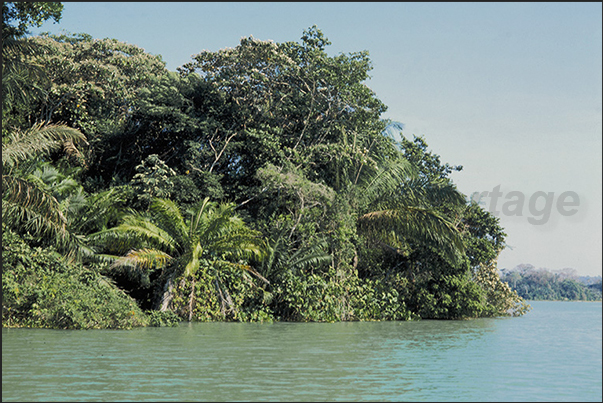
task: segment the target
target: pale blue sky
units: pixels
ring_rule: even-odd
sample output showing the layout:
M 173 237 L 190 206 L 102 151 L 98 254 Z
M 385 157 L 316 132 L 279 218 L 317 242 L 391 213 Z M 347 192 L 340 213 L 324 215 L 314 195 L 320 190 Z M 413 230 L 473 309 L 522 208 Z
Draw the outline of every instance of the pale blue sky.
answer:
M 171 71 L 190 60 L 192 54 L 237 46 L 241 38 L 249 36 L 277 42 L 299 41 L 303 31 L 315 23 L 333 44 L 327 49 L 330 55 L 368 50 L 374 67 L 368 85 L 389 108 L 384 117 L 405 123 L 404 135 L 411 139 L 413 134 L 424 136 L 432 151 L 441 156 L 442 161 L 465 166 L 462 172 L 452 174 L 454 181 L 463 193 L 493 191 L 498 184 L 502 193 L 496 210 L 509 201 L 505 197 L 512 191 L 522 191 L 526 198 L 521 217 L 498 214 L 507 233 L 508 248 L 500 255 L 499 268 L 512 268 L 521 263 L 557 270 L 570 267 L 585 275 L 602 275 L 602 3 L 249 3 L 159 2 L 142 3 L 65 2 L 62 20 L 57 25 L 50 22 L 32 32 L 85 32 L 99 39 L 109 37 L 140 46 L 150 53 L 162 55 Z M 551 192 L 554 204 L 563 191 L 575 192 L 581 200 L 574 216 L 562 216 L 553 204 L 549 219 L 545 225 L 533 225 L 528 220 L 544 208 L 544 197 L 535 206 L 535 214 L 529 211 L 529 200 L 538 191 Z M 493 198 L 484 198 L 487 209 Z

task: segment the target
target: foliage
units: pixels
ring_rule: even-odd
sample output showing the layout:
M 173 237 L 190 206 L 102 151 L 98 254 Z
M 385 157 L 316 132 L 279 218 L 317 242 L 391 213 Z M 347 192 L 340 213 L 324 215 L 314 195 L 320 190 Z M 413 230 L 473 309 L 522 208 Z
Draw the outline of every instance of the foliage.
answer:
M 203 100 L 193 99 L 197 116 L 206 115 L 202 127 L 203 136 L 198 139 L 200 156 L 191 167 L 224 175 L 226 185 L 234 189 L 227 194 L 235 200 L 254 191 L 253 187 L 239 190 L 239 183 L 255 184 L 254 176 L 265 162 L 281 167 L 288 162 L 302 169 L 309 180 L 315 181 L 319 179 L 336 190 L 343 184 L 342 171 L 351 167 L 341 165 L 345 158 L 349 157 L 346 163 L 358 167 L 362 159 L 361 150 L 371 147 L 369 133 L 378 134 L 383 127 L 377 116 L 386 108 L 364 83 L 371 68 L 367 52 L 329 57 L 324 49 L 329 43 L 318 28 L 313 27 L 303 33 L 301 44 L 293 42 L 277 43 L 244 37 L 238 47 L 214 52 L 205 51 L 194 56 L 193 61 L 178 69 L 184 78 L 200 77 L 197 96 L 203 95 Z
M 130 182 L 130 186 L 137 196 L 141 207 L 148 208 L 154 198 L 170 198 L 173 184 L 170 178 L 176 175 L 173 169 L 166 165 L 155 153 L 147 157 L 140 165 L 136 166 L 136 173 Z
M 63 4 L 56 2 L 3 2 L 2 9 L 3 18 L 2 31 L 2 73 L 3 137 L 8 126 L 27 127 L 19 120 L 10 115 L 16 108 L 24 109 L 30 99 L 40 94 L 42 88 L 35 82 L 48 82 L 43 66 L 26 61 L 26 58 L 42 52 L 43 48 L 24 37 L 29 27 L 34 26 L 39 27 L 47 20 L 53 18 L 57 23 L 61 18 Z
M 162 311 L 150 310 L 145 313 L 148 315 L 149 326 L 156 327 L 173 327 L 177 326 L 181 321 L 180 317 L 171 311 Z
M 147 318 L 134 301 L 108 279 L 80 265 L 68 265 L 54 248 L 30 247 L 15 234 L 3 225 L 2 258 L 3 262 L 2 281 L 3 326 L 16 327 L 41 327 L 61 329 L 90 329 L 107 328 L 120 329 L 146 325 Z
M 28 25 L 41 25 L 43 21 L 51 17 L 58 21 L 63 7 L 60 3 L 3 3 L 3 50 L 2 179 L 2 208 L 3 222 L 16 231 L 24 232 L 28 231 L 39 236 L 50 238 L 62 249 L 81 249 L 77 238 L 69 229 L 65 212 L 56 196 L 36 176 L 28 175 L 27 168 L 34 158 L 49 158 L 61 151 L 78 164 L 86 165 L 78 145 L 87 144 L 85 136 L 78 130 L 62 124 L 51 123 L 50 120 L 35 120 L 29 124 L 16 116 L 15 110 L 31 111 L 30 102 L 37 97 L 35 80 L 46 83 L 49 77 L 31 57 L 44 48 L 22 38 Z M 19 21 L 17 28 L 9 24 L 15 20 Z
M 115 184 L 125 184 L 133 174 L 135 166 L 152 152 L 146 153 L 130 142 L 131 134 L 137 131 L 138 127 L 132 118 L 140 91 L 153 84 L 157 78 L 167 73 L 161 57 L 148 54 L 141 48 L 112 39 L 97 40 L 86 34 L 37 35 L 29 40 L 35 45 L 44 48 L 44 52 L 38 52 L 25 59 L 42 66 L 47 76 L 52 78 L 50 82 L 32 82 L 43 88 L 43 94 L 28 108 L 19 112 L 26 121 L 49 121 L 62 122 L 83 132 L 91 144 L 85 155 L 89 165 L 86 175 L 100 180 L 100 184 L 104 189 L 115 175 L 122 181 Z
M 403 283 L 392 286 L 381 281 L 364 280 L 354 276 L 340 278 L 332 272 L 324 276 L 312 273 L 306 276 L 290 276 L 273 288 L 273 300 L 276 305 L 274 309 L 276 314 L 281 320 L 294 321 L 306 321 L 329 322 L 353 320 L 403 320 L 418 319 L 419 317 L 408 310 L 399 293 L 398 289 L 403 287 Z
M 289 243 L 289 249 L 295 248 L 314 247 L 315 242 L 321 243 L 318 234 L 329 219 L 329 211 L 336 194 L 329 186 L 308 180 L 303 173 L 292 167 L 284 169 L 268 164 L 267 166 L 258 170 L 257 176 L 263 189 L 257 200 L 262 203 L 258 208 L 258 214 L 267 217 L 273 217 L 270 221 L 268 233 L 282 233 L 287 241 L 277 241 Z
M 181 317 L 197 321 L 261 321 L 272 322 L 274 318 L 272 311 L 268 304 L 272 296 L 246 272 L 230 265 L 224 265 L 218 269 L 214 266 L 201 268 L 194 276 L 182 276 L 176 283 L 174 289 L 174 297 L 171 305 L 173 310 Z
M 183 320 L 274 321 L 406 320 L 424 318 L 451 319 L 523 314 L 528 306 L 496 275 L 496 259 L 505 245 L 505 234 L 497 218 L 474 203 L 468 204 L 448 175 L 462 168 L 443 163 L 421 137 L 410 141 L 401 135 L 401 124 L 380 118 L 386 107 L 366 84 L 372 66 L 367 51 L 329 56 L 329 41 L 315 25 L 302 33 L 301 42 L 278 43 L 243 37 L 237 47 L 200 53 L 175 72 L 167 71 L 161 57 L 148 54 L 141 48 L 111 39 L 97 40 L 84 33 L 13 39 L 3 51 L 3 87 L 14 92 L 3 100 L 3 214 L 15 235 L 27 244 L 14 255 L 29 260 L 28 251 L 58 251 L 65 259 L 14 279 L 6 278 L 12 289 L 30 275 L 48 289 L 61 283 L 75 310 L 66 315 L 46 298 L 44 319 L 25 304 L 18 309 L 32 325 L 66 319 L 59 325 L 69 327 L 122 326 L 104 319 L 94 322 L 77 310 L 98 299 L 84 287 L 96 287 L 90 278 L 110 278 L 105 294 L 123 288 L 123 303 L 135 303 L 147 313 L 130 325 L 172 326 Z
M 577 300 L 588 301 L 601 300 L 601 295 L 600 282 L 597 284 L 599 288 L 587 286 L 579 282 L 574 278 L 565 276 L 561 273 L 553 273 L 545 269 L 537 269 L 530 265 L 519 265 L 515 269 L 508 271 L 506 270 L 501 273 L 501 277 L 504 282 L 519 295 L 528 300 Z
M 16 167 L 20 163 L 37 156 L 44 155 L 63 148 L 66 152 L 78 155 L 78 151 L 74 146 L 79 142 L 86 142 L 86 138 L 80 131 L 63 125 L 51 124 L 37 124 L 26 130 L 15 130 L 10 133 L 5 141 L 3 141 L 2 156 L 3 171 Z
M 26 34 L 29 27 L 32 26 L 40 27 L 47 19 L 52 19 L 57 23 L 61 18 L 63 6 L 60 2 L 3 2 L 2 10 L 3 18 L 3 41 L 6 36 L 20 37 Z
M 474 276 L 475 282 L 485 290 L 485 301 L 484 316 L 504 316 L 505 314 L 515 316 L 521 316 L 527 312 L 532 308 L 524 301 L 525 297 L 512 290 L 506 282 L 502 281 L 499 275 L 494 260 L 487 264 L 480 264 L 479 268 L 474 272 Z
M 23 228 L 35 234 L 52 236 L 60 246 L 67 247 L 75 242 L 73 236 L 68 230 L 66 218 L 56 197 L 34 181 L 29 180 L 20 168 L 18 163 L 23 163 L 37 156 L 47 154 L 51 151 L 63 148 L 70 154 L 80 155 L 76 147 L 77 142 L 85 142 L 85 137 L 77 130 L 62 125 L 40 124 L 24 131 L 17 129 L 10 133 L 2 146 L 2 210 L 3 222 L 15 229 Z
M 248 228 L 242 219 L 234 214 L 235 205 L 231 203 L 218 204 L 206 198 L 193 209 L 188 211 L 188 219 L 185 219 L 179 207 L 170 200 L 157 198 L 153 201 L 147 214 L 133 213 L 124 216 L 120 225 L 95 234 L 95 239 L 105 244 L 108 250 L 122 256 L 106 256 L 114 259 L 113 267 L 128 267 L 132 275 L 140 278 L 142 282 L 148 281 L 154 272 L 161 271 L 159 288 L 154 289 L 158 296 L 156 307 L 163 311 L 170 310 L 173 296 L 172 286 L 181 277 L 190 277 L 195 281 L 198 271 L 208 270 L 217 273 L 227 266 L 246 271 L 265 281 L 267 281 L 249 265 L 248 261 L 252 259 L 261 259 L 263 252 L 263 244 L 256 232 Z M 194 287 L 190 294 L 189 321 L 192 317 L 192 307 L 195 294 Z M 225 300 L 218 285 L 216 290 L 220 295 L 221 301 Z
M 409 304 L 413 310 L 422 318 L 429 319 L 453 319 L 474 318 L 482 316 L 483 308 L 483 302 L 479 286 L 470 280 L 467 275 L 459 274 L 455 275 L 443 275 L 439 277 L 434 277 L 428 276 L 428 278 L 420 281 L 409 297 Z

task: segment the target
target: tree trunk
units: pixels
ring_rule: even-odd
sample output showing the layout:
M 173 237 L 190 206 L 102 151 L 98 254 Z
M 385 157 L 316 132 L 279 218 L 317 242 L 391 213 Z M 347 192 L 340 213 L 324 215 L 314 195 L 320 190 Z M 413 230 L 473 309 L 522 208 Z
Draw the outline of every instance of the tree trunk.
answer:
M 189 300 L 189 316 L 188 321 L 191 322 L 192 320 L 193 308 L 193 304 L 195 292 L 195 279 L 193 275 L 191 282 L 191 290 Z
M 163 293 L 159 301 L 158 307 L 160 311 L 164 312 L 165 311 L 171 310 L 171 304 L 173 297 L 173 286 L 174 288 L 173 282 L 174 274 L 172 273 L 168 278 L 164 287 Z

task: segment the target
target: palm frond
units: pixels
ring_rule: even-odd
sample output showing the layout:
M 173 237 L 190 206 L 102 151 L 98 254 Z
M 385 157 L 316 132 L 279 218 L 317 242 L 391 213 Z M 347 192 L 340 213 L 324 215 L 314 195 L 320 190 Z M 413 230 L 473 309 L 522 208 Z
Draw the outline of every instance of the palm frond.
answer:
M 133 236 L 160 246 L 170 251 L 175 250 L 178 246 L 178 241 L 168 232 L 154 223 L 152 218 L 143 215 L 138 214 L 134 215 L 125 215 L 122 219 L 122 224 L 112 229 L 123 237 L 129 237 Z
M 50 238 L 58 249 L 65 252 L 65 257 L 69 260 L 78 260 L 91 257 L 96 252 L 95 248 L 89 245 L 87 238 L 83 235 L 74 233 L 66 226 L 64 222 L 57 222 L 56 218 L 42 214 L 41 209 L 13 202 L 7 200 L 3 200 L 2 205 L 2 210 L 3 222 L 12 227 L 27 231 L 35 235 L 42 236 Z
M 4 168 L 9 168 L 14 166 L 21 162 L 34 157 L 42 153 L 46 153 L 57 150 L 64 146 L 66 142 L 76 143 L 83 142 L 87 144 L 85 136 L 78 130 L 61 124 L 46 124 L 40 123 L 24 131 L 16 130 L 9 134 L 7 143 L 3 143 L 2 152 L 2 162 Z
M 172 260 L 171 256 L 159 250 L 148 248 L 142 248 L 144 249 L 131 250 L 124 256 L 117 258 L 110 267 L 112 269 L 120 269 L 125 272 L 130 279 L 136 280 L 144 286 L 148 286 L 150 283 L 149 273 L 157 269 L 163 268 Z
M 465 198 L 463 194 L 459 192 L 454 183 L 448 179 L 444 178 L 436 179 L 428 179 L 424 177 L 414 177 L 409 179 L 399 186 L 398 190 L 401 196 L 397 202 L 402 202 L 408 205 L 427 206 L 441 206 L 446 205 L 453 208 L 457 208 L 464 207 L 465 203 Z
M 266 253 L 264 243 L 260 237 L 260 233 L 246 228 L 241 228 L 237 229 L 233 229 L 229 232 L 223 234 L 219 237 L 211 240 L 208 244 L 206 248 L 211 251 L 217 254 L 231 256 L 235 258 L 254 259 L 260 261 L 265 257 Z
M 37 209 L 29 206 L 3 199 L 2 204 L 2 219 L 4 223 L 13 228 L 21 228 L 31 232 L 36 235 L 45 235 L 61 237 L 65 236 L 66 232 L 66 228 L 64 222 L 54 219 L 56 216 L 52 214 L 45 215 Z
M 122 223 L 115 227 L 104 229 L 88 235 L 89 240 L 95 245 L 102 247 L 106 250 L 121 254 L 131 249 L 150 247 L 157 248 L 169 252 L 174 252 L 178 245 L 176 241 L 166 232 L 151 222 L 151 218 L 137 215 L 125 215 L 122 219 Z
M 327 246 L 325 241 L 321 243 L 307 247 L 301 248 L 290 256 L 288 263 L 291 267 L 307 268 L 311 266 L 318 266 L 325 263 L 330 263 L 334 257 L 325 251 Z
M 29 38 L 16 38 L 12 36 L 3 36 L 2 52 L 3 60 L 5 64 L 17 63 L 21 61 L 23 56 L 35 56 L 48 47 Z
M 172 260 L 171 256 L 164 252 L 156 249 L 144 248 L 143 249 L 131 250 L 124 256 L 122 256 L 115 260 L 111 266 L 112 268 L 120 266 L 139 267 L 145 269 L 151 269 L 164 267 L 168 262 Z
M 373 192 L 376 190 L 382 191 L 385 189 L 396 189 L 400 184 L 417 177 L 417 170 L 410 162 L 405 159 L 399 159 L 395 160 L 376 157 L 379 170 L 375 174 L 366 176 L 361 183 L 361 188 L 366 192 Z
M 433 209 L 410 206 L 402 206 L 396 209 L 377 211 L 365 214 L 358 219 L 359 227 L 361 231 L 386 243 L 395 244 L 398 238 L 431 246 L 441 249 L 446 256 L 454 262 L 458 257 L 458 253 L 464 251 L 465 247 L 459 232 L 449 220 Z
M 185 263 L 184 274 L 186 276 L 193 276 L 199 268 L 201 263 L 201 259 L 204 249 L 198 241 L 195 245 L 182 256 L 182 259 Z
M 214 210 L 216 203 L 210 201 L 208 196 L 204 200 L 200 201 L 194 209 L 190 211 L 191 215 L 190 226 L 190 235 L 197 234 L 204 231 L 199 227 L 204 224 L 206 220 L 203 219 L 203 217 L 207 217 L 210 212 Z
M 270 281 L 268 280 L 255 270 L 249 265 L 240 263 L 236 263 L 227 261 L 217 261 L 216 264 L 233 268 L 241 270 L 248 272 L 252 274 L 267 284 L 270 284 Z
M 178 240 L 178 242 L 182 242 L 189 238 L 189 235 L 185 221 L 178 206 L 172 200 L 156 198 L 151 204 L 151 210 L 154 214 L 154 219 L 159 227 L 160 227 L 170 234 L 173 239 Z
M 30 174 L 25 176 L 28 180 L 36 183 L 40 187 L 52 193 L 59 199 L 67 195 L 69 195 L 81 189 L 81 185 L 76 180 L 61 173 L 58 169 L 47 162 L 38 163 L 37 168 Z
M 94 248 L 88 244 L 86 237 L 78 233 L 77 229 L 70 226 L 70 220 L 64 215 L 71 210 L 81 208 L 84 202 L 83 195 L 76 193 L 60 202 L 48 191 L 48 187 L 38 179 L 32 181 L 10 175 L 3 175 L 3 190 L 2 211 L 3 221 L 10 226 L 27 230 L 36 235 L 54 238 L 54 245 L 66 252 L 66 257 L 70 260 L 83 258 L 92 256 L 95 252 Z
M 78 215 L 78 220 L 73 224 L 81 233 L 89 233 L 92 231 L 98 231 L 107 228 L 108 223 L 117 221 L 124 213 L 120 205 L 125 201 L 125 197 L 113 188 L 109 190 L 94 194 L 87 197 L 86 202 L 85 213 Z
M 3 220 L 7 220 L 14 225 L 19 225 L 30 220 L 34 220 L 28 224 L 32 227 L 38 227 L 36 231 L 43 229 L 51 229 L 55 232 L 61 234 L 65 234 L 65 226 L 67 221 L 60 208 L 59 202 L 50 194 L 34 184 L 28 181 L 18 177 L 10 175 L 2 175 L 2 188 Z
M 235 204 L 229 203 L 224 203 L 222 204 L 206 205 L 204 208 L 204 212 L 201 216 L 197 215 L 201 221 L 197 226 L 197 232 L 202 238 L 210 241 L 213 240 L 219 239 L 225 234 L 232 234 L 244 226 L 244 222 L 238 217 L 234 215 Z
M 32 61 L 32 57 L 41 53 L 45 46 L 28 38 L 15 38 L 10 35 L 7 36 L 3 35 L 2 52 L 2 79 L 3 105 L 13 105 L 17 103 L 26 103 L 35 96 L 43 95 L 45 89 L 37 83 L 45 84 L 48 80 L 43 66 Z
M 116 231 L 114 226 L 113 228 L 105 229 L 92 233 L 88 234 L 87 237 L 89 239 L 90 243 L 96 246 L 101 250 L 110 251 L 116 253 L 125 253 L 130 249 L 140 247 L 142 247 L 143 242 L 137 237 L 128 237 L 123 234 Z M 110 254 L 106 256 L 114 256 Z
M 280 276 L 286 272 L 294 272 L 300 269 L 316 268 L 323 264 L 332 262 L 332 255 L 327 252 L 328 246 L 324 240 L 320 240 L 310 245 L 304 246 L 295 250 L 288 241 L 286 236 L 287 230 L 283 229 L 271 237 L 270 244 L 265 247 L 266 258 L 262 262 L 262 271 L 267 276 Z
M 73 261 L 81 261 L 84 259 L 89 259 L 93 260 L 97 251 L 95 247 L 90 245 L 88 238 L 84 235 L 73 232 L 68 229 L 66 236 L 59 241 L 59 247 L 66 251 L 66 259 Z

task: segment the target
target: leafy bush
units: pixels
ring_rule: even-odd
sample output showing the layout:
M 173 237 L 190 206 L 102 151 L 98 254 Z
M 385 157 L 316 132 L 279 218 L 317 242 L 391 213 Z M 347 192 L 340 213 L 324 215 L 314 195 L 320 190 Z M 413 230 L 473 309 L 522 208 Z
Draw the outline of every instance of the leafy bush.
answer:
M 279 315 L 282 320 L 299 321 L 333 322 L 351 320 L 406 320 L 419 318 L 408 310 L 397 288 L 393 281 L 388 283 L 379 280 L 361 279 L 354 274 L 342 277 L 332 273 L 316 274 L 312 273 L 307 275 L 290 276 L 274 290 L 277 305 L 274 309 Z
M 212 321 L 272 322 L 274 318 L 268 304 L 272 297 L 270 293 L 259 287 L 247 273 L 237 269 L 226 267 L 220 270 L 204 269 L 197 271 L 194 283 L 191 277 L 182 277 L 178 279 L 174 288 L 173 309 L 181 318 L 188 320 L 191 304 L 192 306 L 192 320 L 205 322 Z M 191 288 L 195 288 L 191 297 Z
M 146 312 L 148 316 L 149 320 L 149 326 L 158 327 L 166 326 L 167 327 L 172 327 L 177 326 L 181 322 L 181 318 L 178 315 L 171 311 L 155 311 L 151 310 Z
M 102 328 L 125 329 L 146 325 L 148 320 L 135 301 L 118 288 L 108 279 L 80 265 L 72 265 L 65 262 L 53 248 L 32 248 L 11 231 L 3 228 L 2 258 L 3 262 L 2 283 L 2 308 L 3 326 L 12 327 L 37 327 L 61 329 L 98 329 Z

